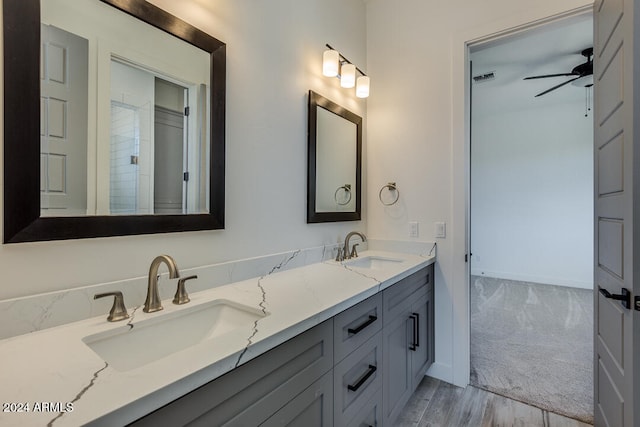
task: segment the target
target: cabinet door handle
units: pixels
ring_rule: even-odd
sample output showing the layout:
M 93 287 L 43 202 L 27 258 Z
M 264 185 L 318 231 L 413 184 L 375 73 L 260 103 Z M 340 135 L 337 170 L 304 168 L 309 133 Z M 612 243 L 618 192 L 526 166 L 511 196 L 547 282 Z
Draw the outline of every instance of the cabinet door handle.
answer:
M 356 328 L 348 328 L 347 331 L 348 333 L 353 335 L 357 334 L 367 327 L 368 326 L 373 323 L 377 320 L 377 316 L 369 315 L 368 320 L 367 320 Z
M 412 351 L 417 351 L 417 341 L 416 337 L 417 327 L 417 319 L 415 313 L 412 313 L 409 317 L 411 318 L 412 322 L 412 342 L 408 348 Z
M 347 386 L 348 390 L 355 392 L 356 391 L 376 372 L 377 368 L 377 367 L 373 365 L 369 365 L 367 372 L 356 382 L 357 383 L 352 385 L 350 384 Z
M 419 347 L 420 345 L 419 336 L 420 338 L 420 326 L 419 313 L 412 313 L 415 318 L 415 326 L 416 324 L 415 331 L 415 347 Z

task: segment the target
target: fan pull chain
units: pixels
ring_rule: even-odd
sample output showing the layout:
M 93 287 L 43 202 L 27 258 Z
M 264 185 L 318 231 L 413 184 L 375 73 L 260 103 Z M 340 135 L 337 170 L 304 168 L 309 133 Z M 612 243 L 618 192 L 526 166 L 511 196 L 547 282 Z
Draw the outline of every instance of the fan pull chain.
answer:
M 587 88 L 585 88 L 585 117 L 588 117 L 588 93 L 589 89 Z
M 585 101 L 585 117 L 588 117 L 588 112 L 591 111 L 591 86 L 587 86 L 589 87 L 585 87 L 586 92 Z

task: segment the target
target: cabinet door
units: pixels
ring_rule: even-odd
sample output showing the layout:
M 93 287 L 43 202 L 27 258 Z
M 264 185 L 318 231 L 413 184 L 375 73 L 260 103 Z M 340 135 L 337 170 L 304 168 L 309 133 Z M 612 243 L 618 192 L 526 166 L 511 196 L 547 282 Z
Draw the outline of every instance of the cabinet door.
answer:
M 383 327 L 383 425 L 390 425 L 397 417 L 412 394 L 412 385 L 411 364 L 409 347 L 411 343 L 409 333 L 411 325 L 408 306 L 406 310 Z
M 259 425 L 266 427 L 282 427 L 286 426 L 297 427 L 328 427 L 333 426 L 333 372 L 330 371 L 304 391 L 297 396 L 262 424 Z
M 412 384 L 412 388 L 415 389 L 423 378 L 426 371 L 433 361 L 433 307 L 432 292 L 428 292 L 413 303 L 410 316 L 411 322 L 411 344 L 410 348 Z

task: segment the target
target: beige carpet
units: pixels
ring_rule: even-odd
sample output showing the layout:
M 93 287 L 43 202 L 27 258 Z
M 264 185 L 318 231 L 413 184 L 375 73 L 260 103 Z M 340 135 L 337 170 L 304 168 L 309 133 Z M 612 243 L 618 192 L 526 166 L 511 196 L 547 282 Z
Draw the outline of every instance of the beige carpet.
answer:
M 473 276 L 471 282 L 471 385 L 556 413 L 588 423 L 593 424 L 593 291 L 572 288 Z

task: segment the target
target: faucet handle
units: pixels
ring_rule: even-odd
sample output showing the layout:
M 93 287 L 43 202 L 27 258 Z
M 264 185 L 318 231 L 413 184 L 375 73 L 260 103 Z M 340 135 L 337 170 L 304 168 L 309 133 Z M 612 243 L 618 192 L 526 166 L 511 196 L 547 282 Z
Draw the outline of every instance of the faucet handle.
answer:
M 178 280 L 178 284 L 176 292 L 173 301 L 174 304 L 179 305 L 189 303 L 190 299 L 186 291 L 185 282 L 192 279 L 197 279 L 198 275 L 192 275 Z
M 356 243 L 352 246 L 351 254 L 350 252 L 350 258 L 357 258 L 358 256 L 356 248 L 356 247 L 360 244 Z
M 343 260 L 344 259 L 342 255 L 342 251 L 343 251 L 341 247 L 338 247 L 337 254 L 335 261 L 337 261 L 339 262 Z
M 108 322 L 113 322 L 123 320 L 129 318 L 126 308 L 124 304 L 124 300 L 122 292 L 118 291 L 112 291 L 114 292 L 109 292 L 97 294 L 94 295 L 94 300 L 97 299 L 110 296 L 114 296 L 114 302 L 112 307 L 107 318 Z

